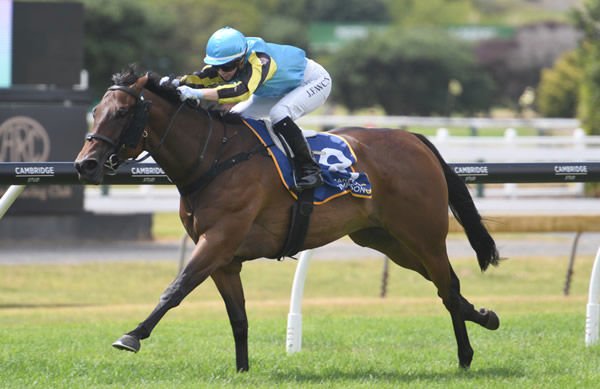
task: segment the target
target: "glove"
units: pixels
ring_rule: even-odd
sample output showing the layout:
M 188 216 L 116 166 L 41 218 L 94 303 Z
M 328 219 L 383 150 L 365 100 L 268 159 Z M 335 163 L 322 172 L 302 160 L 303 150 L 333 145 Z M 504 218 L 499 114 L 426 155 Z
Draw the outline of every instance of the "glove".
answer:
M 179 79 L 175 78 L 171 78 L 170 76 L 165 76 L 161 78 L 159 82 L 159 86 L 163 86 L 165 84 L 170 83 L 176 87 L 178 87 L 180 84 Z
M 188 86 L 181 86 L 176 89 L 179 93 L 181 101 L 186 101 L 184 100 L 191 99 L 198 100 L 202 98 L 203 94 L 201 90 L 202 89 L 198 89 L 192 88 Z

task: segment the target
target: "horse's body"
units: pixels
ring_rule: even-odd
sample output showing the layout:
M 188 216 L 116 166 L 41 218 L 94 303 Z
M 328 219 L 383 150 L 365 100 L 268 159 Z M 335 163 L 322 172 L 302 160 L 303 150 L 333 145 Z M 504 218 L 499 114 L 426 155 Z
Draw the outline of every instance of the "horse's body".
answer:
M 460 366 L 469 367 L 473 356 L 464 321 L 470 320 L 490 329 L 497 329 L 499 322 L 495 312 L 485 310 L 477 311 L 460 294 L 459 282 L 449 263 L 445 242 L 448 229 L 448 205 L 463 224 L 483 270 L 490 264 L 497 264 L 498 258 L 494 243 L 485 229 L 463 182 L 448 166 L 425 138 L 404 131 L 385 129 L 344 128 L 333 131 L 351 145 L 357 156 L 356 170 L 367 173 L 372 186 L 373 199 L 360 199 L 347 195 L 315 207 L 303 249 L 319 247 L 348 234 L 357 244 L 379 250 L 399 265 L 413 270 L 434 283 L 441 298 L 451 315 L 457 341 Z M 262 257 L 276 257 L 284 246 L 290 222 L 290 208 L 294 201 L 281 183 L 272 161 L 257 152 L 247 160 L 217 175 L 211 183 L 200 190 L 181 196 L 180 215 L 187 232 L 196 244 L 187 265 L 162 295 L 156 308 L 138 327 L 114 343 L 116 347 L 136 352 L 140 347 L 139 339 L 147 338 L 162 316 L 208 277 L 212 278 L 224 300 L 234 334 L 238 370 L 248 370 L 247 323 L 240 272 L 244 261 Z M 132 110 L 141 100 L 134 95 L 144 93 L 145 99 L 154 102 L 146 126 L 147 134 L 135 149 L 120 150 L 124 157 L 136 156 L 144 149 L 152 152 L 153 157 L 180 189 L 188 187 L 206 172 L 217 158 L 222 161 L 240 152 L 254 150 L 260 143 L 239 118 L 218 118 L 186 106 L 179 111 L 175 96 L 156 86 L 156 77 L 138 77 L 131 72 L 116 82 L 129 87 L 108 91 L 96 109 L 93 133 L 77 157 L 76 166 L 83 182 L 100 183 L 104 172 L 103 164 L 114 150 Z M 198 158 L 205 147 L 206 158 Z

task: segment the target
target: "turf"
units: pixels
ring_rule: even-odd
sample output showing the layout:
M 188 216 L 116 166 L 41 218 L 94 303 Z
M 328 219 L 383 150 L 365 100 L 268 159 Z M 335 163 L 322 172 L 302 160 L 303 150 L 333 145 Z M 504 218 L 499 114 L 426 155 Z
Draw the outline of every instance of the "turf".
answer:
M 456 346 L 448 314 L 435 294 L 435 289 L 415 273 L 391 266 L 387 299 L 379 298 L 382 260 L 370 259 L 351 261 L 315 260 L 310 266 L 303 306 L 303 351 L 288 357 L 285 352 L 286 317 L 295 262 L 258 261 L 245 265 L 243 273 L 250 326 L 250 373 L 235 373 L 233 342 L 224 306 L 210 280 L 199 287 L 177 308 L 169 312 L 137 354 L 114 350 L 109 344 L 148 315 L 158 297 L 175 275 L 177 263 L 113 263 L 103 264 L 0 266 L 0 387 L 88 388 L 117 387 L 139 388 L 256 387 L 425 387 L 429 388 L 596 387 L 600 377 L 600 346 L 584 347 L 585 308 L 592 257 L 578 257 L 570 297 L 561 296 L 567 259 L 558 257 L 515 258 L 482 274 L 473 258 L 452 260 L 464 293 L 476 306 L 486 306 L 500 313 L 501 329 L 491 332 L 469 322 L 468 326 L 475 355 L 471 369 L 464 371 L 457 367 Z

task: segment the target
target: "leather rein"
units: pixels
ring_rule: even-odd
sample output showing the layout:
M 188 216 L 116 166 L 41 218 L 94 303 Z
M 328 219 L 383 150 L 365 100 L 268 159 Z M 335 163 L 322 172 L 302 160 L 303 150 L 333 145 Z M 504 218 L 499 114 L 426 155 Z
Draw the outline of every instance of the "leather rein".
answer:
M 104 165 L 108 170 L 107 174 L 114 175 L 121 164 L 128 164 L 139 163 L 156 154 L 165 141 L 172 128 L 176 118 L 187 101 L 181 103 L 171 118 L 166 130 L 157 146 L 151 151 L 147 151 L 146 155 L 138 159 L 121 160 L 118 156 L 119 151 L 126 147 L 136 147 L 139 143 L 141 137 L 147 138 L 148 133 L 145 128 L 148 120 L 152 102 L 143 98 L 143 90 L 139 93 L 129 87 L 114 85 L 107 89 L 113 91 L 117 90 L 127 93 L 136 99 L 135 109 L 131 120 L 121 135 L 119 141 L 115 141 L 108 137 L 97 133 L 91 133 L 86 136 L 86 141 L 97 139 L 105 142 L 114 147 L 114 151 L 109 157 Z M 224 134 L 215 158 L 212 163 L 210 168 L 197 179 L 183 187 L 176 186 L 182 197 L 203 189 L 222 172 L 248 159 L 254 154 L 267 152 L 265 146 L 259 143 L 251 151 L 239 153 L 221 162 L 219 160 L 225 146 L 231 138 L 227 136 L 225 125 Z M 213 118 L 208 110 L 203 109 L 209 119 L 209 132 L 195 168 L 203 161 L 213 132 L 214 122 Z
M 135 98 L 136 102 L 133 116 L 130 120 L 127 127 L 123 131 L 118 141 L 112 139 L 101 134 L 93 133 L 87 135 L 85 140 L 90 141 L 94 139 L 99 139 L 113 146 L 114 150 L 107 160 L 104 165 L 108 170 L 107 174 L 112 175 L 116 174 L 118 168 L 122 163 L 126 164 L 139 163 L 144 161 L 160 149 L 172 127 L 175 118 L 183 106 L 183 102 L 179 107 L 171 119 L 166 131 L 158 145 L 153 151 L 148 151 L 146 155 L 138 159 L 131 159 L 123 160 L 117 155 L 121 150 L 127 147 L 134 148 L 138 145 L 141 138 L 147 138 L 148 134 L 146 127 L 147 122 L 151 108 L 152 102 L 143 98 L 143 88 L 139 94 L 133 89 L 128 87 L 117 85 L 107 88 L 111 91 L 119 90 L 128 94 Z

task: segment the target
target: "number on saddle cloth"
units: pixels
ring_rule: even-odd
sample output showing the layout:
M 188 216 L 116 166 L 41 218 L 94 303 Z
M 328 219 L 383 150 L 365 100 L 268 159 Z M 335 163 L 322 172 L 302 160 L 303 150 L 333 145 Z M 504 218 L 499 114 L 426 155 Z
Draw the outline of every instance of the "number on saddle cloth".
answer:
M 347 142 L 341 137 L 333 134 L 304 131 L 305 135 L 313 153 L 317 156 L 316 160 L 321 165 L 324 184 L 315 188 L 314 203 L 318 205 L 326 202 L 345 193 L 349 193 L 356 197 L 371 198 L 371 186 L 366 174 L 354 171 L 353 165 L 356 160 L 355 155 Z M 273 138 L 263 122 L 250 119 L 245 119 L 246 124 L 268 149 L 269 153 L 279 172 L 283 183 L 293 197 L 296 197 L 290 189 L 293 185 L 293 173 L 290 162 L 278 140 Z

